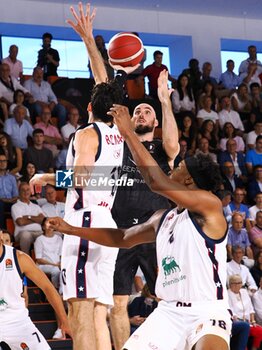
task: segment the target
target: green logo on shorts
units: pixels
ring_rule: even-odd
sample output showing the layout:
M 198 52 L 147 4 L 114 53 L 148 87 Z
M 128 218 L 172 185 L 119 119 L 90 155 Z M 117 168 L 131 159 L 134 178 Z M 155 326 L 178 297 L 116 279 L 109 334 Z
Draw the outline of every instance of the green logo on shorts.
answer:
M 172 273 L 177 272 L 178 269 L 179 273 L 181 270 L 179 266 L 176 262 L 174 258 L 175 257 L 168 256 L 162 259 L 162 266 L 164 271 L 165 277 L 169 276 Z
M 8 305 L 4 299 L 2 297 L 0 300 L 0 311 L 4 311 L 7 307 Z

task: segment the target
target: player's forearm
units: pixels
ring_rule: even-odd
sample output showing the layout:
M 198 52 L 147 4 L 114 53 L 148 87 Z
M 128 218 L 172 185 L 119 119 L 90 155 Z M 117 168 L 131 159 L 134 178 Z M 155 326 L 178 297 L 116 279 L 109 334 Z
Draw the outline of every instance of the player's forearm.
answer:
M 96 46 L 96 44 L 94 38 L 83 38 L 88 54 L 90 60 L 90 64 L 91 68 L 96 84 L 102 83 L 107 81 L 107 74 L 103 59 L 101 55 Z
M 178 140 L 179 140 L 178 130 L 177 125 L 174 114 L 173 115 L 172 107 L 170 99 L 169 98 L 166 102 L 161 104 L 162 110 L 162 135 L 163 147 L 165 150 L 169 158 L 173 159 L 178 155 L 180 148 Z
M 163 191 L 166 186 L 167 177 L 150 154 L 136 136 L 134 132 L 131 131 L 126 135 L 125 140 L 130 151 L 131 151 L 133 158 L 139 169 L 145 181 L 152 191 L 159 192 Z
M 129 248 L 129 243 L 124 240 L 125 232 L 125 231 L 120 229 L 102 228 L 83 228 L 70 226 L 65 230 L 63 230 L 64 233 L 80 237 L 80 238 L 92 241 L 99 244 L 111 247 L 125 248 Z
M 50 282 L 51 286 L 45 286 L 47 287 L 43 288 L 43 291 L 54 310 L 59 319 L 61 323 L 66 323 L 67 321 L 67 317 L 61 298 L 58 293 L 52 285 Z

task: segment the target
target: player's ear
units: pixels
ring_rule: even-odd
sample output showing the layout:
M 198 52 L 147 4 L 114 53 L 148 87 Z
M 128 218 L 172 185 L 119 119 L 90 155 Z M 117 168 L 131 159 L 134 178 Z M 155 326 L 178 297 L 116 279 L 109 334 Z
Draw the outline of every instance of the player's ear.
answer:
M 194 180 L 193 179 L 190 175 L 189 173 L 184 179 L 184 182 L 185 186 L 189 186 L 194 184 Z
M 158 120 L 156 118 L 155 121 L 154 125 L 156 128 L 159 124 Z
M 88 112 L 92 112 L 92 105 L 90 101 L 88 104 L 87 110 Z

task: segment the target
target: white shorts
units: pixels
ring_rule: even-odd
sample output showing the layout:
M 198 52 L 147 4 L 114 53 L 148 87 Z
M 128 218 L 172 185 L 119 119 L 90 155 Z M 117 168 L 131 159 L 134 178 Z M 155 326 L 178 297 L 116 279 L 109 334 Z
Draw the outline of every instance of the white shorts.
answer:
M 161 350 L 191 350 L 198 340 L 205 335 L 210 334 L 221 337 L 229 344 L 232 323 L 230 314 L 224 302 L 210 302 L 192 303 L 191 306 L 184 307 L 178 306 L 177 302 L 169 302 L 161 301 L 158 306 L 148 318 L 131 336 L 124 345 L 123 349 L 132 350 L 144 350 L 148 349 Z
M 118 248 L 105 247 L 89 241 L 81 239 L 75 236 L 65 235 L 63 243 L 61 264 L 62 268 L 63 294 L 64 301 L 73 298 L 96 298 L 98 302 L 108 305 L 113 305 L 113 278 L 116 258 L 118 253 Z M 86 209 L 77 210 L 70 215 L 67 214 L 65 220 L 72 225 L 80 227 L 102 227 L 115 228 L 117 227 L 113 219 L 109 210 L 103 207 L 94 206 L 90 211 Z
M 21 320 L 18 322 L 12 323 L 12 325 L 8 324 L 1 324 L 0 329 L 0 341 L 7 343 L 12 350 L 52 350 L 48 344 L 43 336 L 35 326 L 32 322 L 28 316 L 25 320 Z

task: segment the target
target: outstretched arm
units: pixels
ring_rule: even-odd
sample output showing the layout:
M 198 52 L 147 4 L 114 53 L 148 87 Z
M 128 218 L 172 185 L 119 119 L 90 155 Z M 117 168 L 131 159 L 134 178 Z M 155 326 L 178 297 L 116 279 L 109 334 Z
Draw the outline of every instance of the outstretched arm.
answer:
M 162 111 L 162 135 L 163 147 L 168 157 L 169 164 L 172 170 L 174 161 L 174 160 L 178 153 L 180 148 L 178 140 L 179 140 L 177 124 L 172 110 L 172 106 L 169 93 L 168 86 L 168 71 L 164 70 L 160 74 L 158 80 L 158 96 L 161 103 Z
M 71 329 L 68 322 L 66 313 L 61 299 L 59 295 L 54 287 L 45 274 L 39 269 L 37 267 L 31 258 L 27 255 L 21 252 L 18 252 L 18 259 L 21 270 L 24 275 L 33 281 L 38 287 L 42 289 L 50 303 L 54 309 L 61 323 L 61 327 L 64 338 L 66 333 L 72 337 Z
M 155 241 L 156 237 L 156 232 L 161 218 L 164 211 L 160 210 L 153 215 L 145 224 L 137 225 L 125 230 L 123 229 L 101 228 L 89 228 L 75 227 L 70 225 L 60 218 L 59 217 L 53 218 L 49 218 L 46 222 L 46 226 L 54 229 L 58 231 L 63 233 L 80 237 L 84 239 L 90 240 L 96 243 L 101 244 L 106 246 L 124 248 L 130 248 L 136 245 L 144 243 L 150 243 Z
M 82 39 L 87 49 L 90 61 L 91 68 L 93 73 L 96 84 L 102 83 L 107 81 L 107 74 L 103 60 L 101 55 L 97 48 L 93 35 L 93 23 L 96 13 L 96 8 L 91 13 L 90 4 L 89 2 L 86 6 L 86 11 L 80 1 L 78 7 L 79 15 L 71 5 L 70 9 L 72 14 L 77 22 L 74 22 L 68 18 L 67 22 L 75 31 Z

